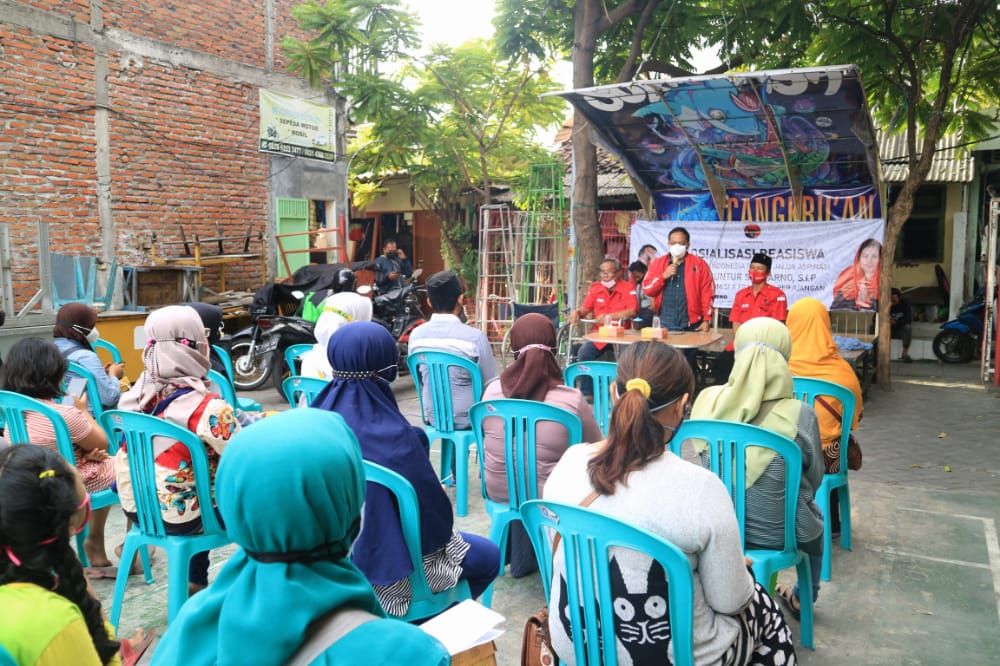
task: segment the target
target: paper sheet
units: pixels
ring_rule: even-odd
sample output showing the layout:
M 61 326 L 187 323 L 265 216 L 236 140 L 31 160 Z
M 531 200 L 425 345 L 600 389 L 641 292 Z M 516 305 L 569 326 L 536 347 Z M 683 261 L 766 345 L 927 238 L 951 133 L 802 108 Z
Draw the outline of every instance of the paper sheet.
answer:
M 504 616 L 472 600 L 465 600 L 441 614 L 422 624 L 420 628 L 440 641 L 452 655 L 489 641 L 502 634 L 504 631 L 495 627 L 505 620 Z

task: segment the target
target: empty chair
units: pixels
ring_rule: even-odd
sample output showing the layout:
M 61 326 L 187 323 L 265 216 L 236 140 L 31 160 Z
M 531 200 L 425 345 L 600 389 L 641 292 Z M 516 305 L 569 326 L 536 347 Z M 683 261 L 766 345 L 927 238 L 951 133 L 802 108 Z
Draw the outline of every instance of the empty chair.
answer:
M 587 377 L 591 379 L 593 387 L 593 413 L 602 433 L 606 434 L 612 406 L 612 401 L 610 389 L 616 373 L 616 366 L 615 362 L 599 361 L 579 362 L 568 365 L 564 371 L 564 381 L 567 386 L 575 387 L 579 377 Z
M 454 468 L 456 496 L 456 514 L 461 517 L 468 514 L 468 458 L 470 449 L 475 442 L 475 436 L 471 428 L 457 429 L 453 399 L 451 369 L 456 368 L 466 372 L 470 375 L 474 403 L 482 398 L 482 377 L 479 367 L 475 362 L 455 354 L 439 351 L 422 351 L 413 353 L 407 358 L 407 364 L 414 381 L 420 406 L 420 412 L 424 417 L 424 429 L 430 441 L 441 440 L 441 479 L 446 480 Z M 425 382 L 430 399 L 430 406 L 425 401 Z M 433 413 L 433 425 L 427 418 L 428 413 Z
M 230 353 L 218 344 L 212 344 L 212 352 L 213 370 L 219 371 L 215 366 L 214 359 L 218 358 L 220 364 L 224 370 L 224 374 L 235 398 L 235 402 L 230 403 L 234 406 L 246 412 L 258 412 L 262 411 L 262 405 L 252 398 L 237 396 L 235 392 L 235 386 L 233 378 L 233 366 Z
M 204 443 L 190 430 L 153 415 L 110 409 L 101 416 L 103 426 L 127 453 L 128 472 L 135 509 L 136 521 L 127 532 L 121 556 L 121 562 L 131 562 L 138 550 L 149 572 L 146 547 L 153 546 L 165 549 L 168 558 L 167 605 L 168 623 L 174 618 L 189 595 L 189 564 L 197 554 L 227 545 L 230 541 L 216 515 L 211 488 L 212 482 Z M 182 446 L 191 460 L 189 474 L 194 483 L 194 499 L 201 508 L 201 531 L 182 535 L 170 533 L 161 510 L 162 502 L 158 490 L 156 457 L 163 441 L 171 442 L 172 447 Z M 110 621 L 117 628 L 129 574 L 128 566 L 120 566 L 117 575 L 112 603 Z M 153 584 L 152 576 L 147 572 L 146 583 Z
M 93 257 L 83 257 L 50 252 L 51 282 L 53 304 L 57 309 L 71 302 L 83 303 L 89 306 L 93 304 L 96 285 L 96 264 Z
M 541 402 L 513 399 L 498 399 L 480 402 L 471 407 L 469 413 L 478 444 L 482 447 L 488 431 L 497 431 L 496 422 L 502 423 L 500 430 L 503 443 L 503 457 L 506 481 L 505 493 L 495 489 L 493 497 L 487 492 L 488 485 L 498 485 L 487 481 L 487 473 L 483 474 L 483 493 L 486 509 L 491 518 L 490 539 L 499 546 L 501 555 L 500 573 L 503 572 L 505 555 L 512 521 L 520 520 L 519 508 L 524 502 L 538 497 L 540 485 L 537 435 L 545 422 L 553 423 L 566 432 L 566 441 L 570 445 L 582 442 L 583 428 L 579 417 L 570 411 Z M 492 587 L 484 594 L 484 604 L 491 605 Z M 551 462 L 545 470 L 551 469 Z
M 304 354 L 313 349 L 313 345 L 304 343 L 289 345 L 284 352 L 284 359 L 287 366 L 292 375 L 300 374 L 296 371 L 297 366 L 297 360 Z
M 328 384 L 328 380 L 310 377 L 292 376 L 284 379 L 282 385 L 284 395 L 292 408 L 307 406 L 311 405 L 313 401 Z

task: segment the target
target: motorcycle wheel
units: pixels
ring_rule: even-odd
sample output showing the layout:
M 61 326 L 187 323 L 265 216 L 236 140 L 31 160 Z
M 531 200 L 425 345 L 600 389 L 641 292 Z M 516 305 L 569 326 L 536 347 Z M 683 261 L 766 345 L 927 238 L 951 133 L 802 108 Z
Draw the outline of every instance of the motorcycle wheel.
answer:
M 280 396 L 284 397 L 283 384 L 284 379 L 292 375 L 291 371 L 285 360 L 283 353 L 279 355 L 276 353 L 274 366 L 271 373 L 273 386 Z
M 233 365 L 234 385 L 237 390 L 253 390 L 258 388 L 266 382 L 271 370 L 267 356 L 255 359 L 250 355 L 250 342 L 248 338 L 232 342 L 230 350 Z
M 409 370 L 407 363 L 408 349 L 408 343 L 404 342 L 397 342 L 398 358 L 398 374 L 403 375 L 408 374 Z
M 966 334 L 956 330 L 947 329 L 938 333 L 933 341 L 933 351 L 940 360 L 946 363 L 967 363 L 973 357 L 973 346 L 971 338 Z

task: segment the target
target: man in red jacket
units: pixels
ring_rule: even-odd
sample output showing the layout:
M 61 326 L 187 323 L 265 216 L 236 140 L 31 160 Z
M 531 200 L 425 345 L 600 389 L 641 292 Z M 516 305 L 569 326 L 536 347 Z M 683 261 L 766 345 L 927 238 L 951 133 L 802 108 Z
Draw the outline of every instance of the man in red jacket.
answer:
M 690 242 L 689 232 L 682 227 L 676 227 L 669 232 L 669 252 L 653 260 L 642 284 L 644 294 L 654 298 L 653 312 L 659 315 L 662 327 L 679 331 L 708 331 L 711 324 L 715 291 L 714 280 L 708 264 L 699 257 L 688 253 Z

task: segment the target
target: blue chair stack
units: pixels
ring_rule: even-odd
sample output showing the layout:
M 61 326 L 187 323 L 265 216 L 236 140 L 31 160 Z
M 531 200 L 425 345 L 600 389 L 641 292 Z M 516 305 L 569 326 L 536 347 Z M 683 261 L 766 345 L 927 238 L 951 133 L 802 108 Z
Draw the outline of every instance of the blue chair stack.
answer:
M 454 368 L 469 374 L 473 391 L 473 403 L 480 401 L 482 396 L 482 375 L 477 363 L 458 355 L 439 351 L 421 351 L 408 355 L 407 365 L 415 384 L 425 431 L 430 441 L 441 440 L 441 464 L 440 471 L 442 480 L 447 480 L 453 467 L 455 471 L 456 501 L 456 514 L 464 517 L 468 512 L 468 453 L 475 441 L 475 436 L 472 429 L 457 429 L 455 425 L 450 372 Z M 427 423 L 424 390 L 425 382 L 430 395 L 434 424 Z
M 616 646 L 615 627 L 618 622 L 611 587 L 610 561 L 612 548 L 622 548 L 644 553 L 663 566 L 668 584 L 669 625 L 674 654 L 674 665 L 693 666 L 693 620 L 694 604 L 693 577 L 687 555 L 665 539 L 612 517 L 581 507 L 543 500 L 532 500 L 521 506 L 521 515 L 539 561 L 541 577 L 547 599 L 551 598 L 551 586 L 554 567 L 550 539 L 553 532 L 560 536 L 566 576 L 567 606 L 572 631 L 575 660 L 577 664 L 617 666 L 617 650 L 601 650 L 602 646 Z
M 679 456 L 686 440 L 702 440 L 708 443 L 708 455 L 711 471 L 722 480 L 732 498 L 741 532 L 741 540 L 745 538 L 746 496 L 746 448 L 755 446 L 771 449 L 784 461 L 785 480 L 783 516 L 784 520 L 783 546 L 781 550 L 746 549 L 744 544 L 745 555 L 752 560 L 755 578 L 773 594 L 775 574 L 784 569 L 795 565 L 798 578 L 801 610 L 800 639 L 802 644 L 814 649 L 813 634 L 813 603 L 811 570 L 808 555 L 797 547 L 795 519 L 802 471 L 802 456 L 797 444 L 786 437 L 750 424 L 715 420 L 686 420 L 670 441 L 670 449 Z
M 832 526 L 830 512 L 831 493 L 837 488 L 841 523 L 841 547 L 846 550 L 852 550 L 851 535 L 851 515 L 847 455 L 849 438 L 856 410 L 856 397 L 849 389 L 833 382 L 813 378 L 793 377 L 793 392 L 796 397 L 813 406 L 817 413 L 826 408 L 815 405 L 817 397 L 833 398 L 840 401 L 842 408 L 840 447 L 840 467 L 837 473 L 827 473 L 816 493 L 816 502 L 824 515 L 824 544 L 822 560 L 821 581 L 829 581 L 831 577 Z
M 564 371 L 564 382 L 567 386 L 574 387 L 579 377 L 590 377 L 593 382 L 593 406 L 595 418 L 603 434 L 607 435 L 608 426 L 612 409 L 611 386 L 615 380 L 618 365 L 614 362 L 598 361 L 580 362 L 569 364 Z
M 524 502 L 537 498 L 536 425 L 541 421 L 552 421 L 563 425 L 567 429 L 569 445 L 581 442 L 583 437 L 581 421 L 577 415 L 564 409 L 536 401 L 516 399 L 486 400 L 475 404 L 470 409 L 469 414 L 482 462 L 484 441 L 484 420 L 491 418 L 500 418 L 504 424 L 504 446 L 508 495 L 507 502 L 498 502 L 489 498 L 486 491 L 485 472 L 482 468 L 482 489 L 486 510 L 491 519 L 490 539 L 499 546 L 501 557 L 500 575 L 504 570 L 508 536 L 511 522 L 521 519 L 520 508 Z M 492 583 L 483 596 L 483 604 L 490 607 L 493 588 Z

